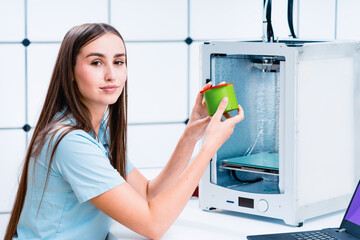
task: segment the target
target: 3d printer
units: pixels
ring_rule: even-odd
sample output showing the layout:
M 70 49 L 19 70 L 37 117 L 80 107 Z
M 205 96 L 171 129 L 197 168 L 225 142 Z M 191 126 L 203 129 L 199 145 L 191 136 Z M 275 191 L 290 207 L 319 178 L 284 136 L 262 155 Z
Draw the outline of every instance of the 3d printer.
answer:
M 218 151 L 211 161 L 201 180 L 199 187 L 200 207 L 205 210 L 221 209 L 282 219 L 289 225 L 302 226 L 303 220 L 345 208 L 359 176 L 359 157 L 356 162 L 355 144 L 358 138 L 356 122 L 360 123 L 359 114 L 360 107 L 355 100 L 359 93 L 360 42 L 353 42 L 293 41 L 263 42 L 259 41 L 247 42 L 205 42 L 201 47 L 201 86 L 210 81 L 215 85 L 224 81 L 233 83 L 239 104 L 243 107 L 246 119 L 237 125 L 233 134 Z

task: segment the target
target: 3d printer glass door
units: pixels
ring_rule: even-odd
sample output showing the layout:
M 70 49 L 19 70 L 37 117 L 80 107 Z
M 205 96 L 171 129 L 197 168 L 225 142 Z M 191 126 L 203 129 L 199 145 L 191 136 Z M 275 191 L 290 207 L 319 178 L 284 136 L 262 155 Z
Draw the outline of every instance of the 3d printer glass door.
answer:
M 244 110 L 245 114 L 245 118 L 242 123 L 237 125 L 232 136 L 229 139 L 218 151 L 211 168 L 214 177 L 211 182 L 220 186 L 240 191 L 255 193 L 275 194 L 279 193 L 279 138 L 280 84 L 280 61 L 284 61 L 283 57 L 272 56 L 237 55 L 211 54 L 211 80 L 215 86 L 224 81 L 228 83 L 234 83 L 234 87 L 238 102 Z M 236 112 L 229 114 L 236 114 Z

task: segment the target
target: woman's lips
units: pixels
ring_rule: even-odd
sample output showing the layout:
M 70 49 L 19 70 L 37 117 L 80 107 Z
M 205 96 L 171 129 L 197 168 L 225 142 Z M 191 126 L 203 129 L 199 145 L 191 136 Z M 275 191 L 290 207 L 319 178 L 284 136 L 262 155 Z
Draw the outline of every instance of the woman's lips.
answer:
M 100 87 L 100 89 L 106 92 L 111 93 L 116 91 L 119 87 L 115 85 L 107 85 L 109 86 Z

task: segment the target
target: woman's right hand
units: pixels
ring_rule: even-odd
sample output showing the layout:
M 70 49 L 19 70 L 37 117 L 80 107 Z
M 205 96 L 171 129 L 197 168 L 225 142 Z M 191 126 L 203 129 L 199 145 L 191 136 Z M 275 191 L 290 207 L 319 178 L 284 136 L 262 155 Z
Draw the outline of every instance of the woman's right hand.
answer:
M 227 119 L 223 121 L 221 118 L 226 108 L 228 102 L 228 98 L 226 96 L 220 103 L 216 112 L 212 117 L 205 134 L 205 138 L 203 146 L 207 151 L 211 151 L 213 156 L 216 152 L 222 145 L 232 134 L 236 124 L 240 122 L 244 119 L 244 112 L 241 106 L 239 104 L 238 113 L 236 116 L 232 117 L 228 114 L 225 116 Z

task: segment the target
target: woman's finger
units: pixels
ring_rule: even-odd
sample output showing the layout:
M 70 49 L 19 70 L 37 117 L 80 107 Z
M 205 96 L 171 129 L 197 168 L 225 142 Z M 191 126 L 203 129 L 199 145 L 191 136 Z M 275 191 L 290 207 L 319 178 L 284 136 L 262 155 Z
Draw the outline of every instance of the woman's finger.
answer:
M 244 112 L 241 106 L 239 104 L 238 110 L 238 114 L 234 116 L 230 119 L 227 121 L 231 124 L 236 124 L 243 120 L 244 118 Z
M 206 106 L 206 102 L 204 98 L 202 101 L 202 105 L 205 106 Z
M 224 97 L 221 101 L 213 117 L 214 118 L 218 121 L 220 121 L 223 114 L 227 106 L 228 102 L 228 98 L 226 97 Z
M 203 91 L 207 90 L 208 88 L 209 90 L 212 84 L 212 82 L 208 82 L 208 83 L 204 85 L 204 86 L 201 90 L 200 92 Z
M 209 89 L 211 86 L 211 82 L 208 83 L 201 89 L 197 95 L 196 102 L 197 105 L 201 105 L 203 100 L 203 91 Z

